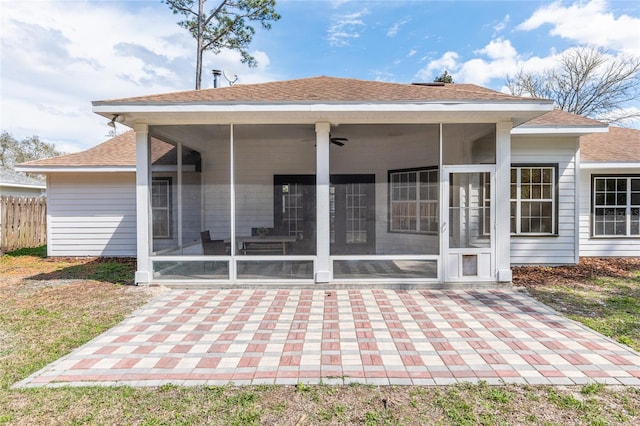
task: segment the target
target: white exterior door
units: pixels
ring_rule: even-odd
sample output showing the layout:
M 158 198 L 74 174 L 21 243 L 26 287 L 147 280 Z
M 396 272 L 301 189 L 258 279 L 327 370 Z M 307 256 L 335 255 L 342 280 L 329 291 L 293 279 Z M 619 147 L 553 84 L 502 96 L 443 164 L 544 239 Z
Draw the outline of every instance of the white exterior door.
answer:
M 495 224 L 494 203 L 495 195 L 495 166 L 481 166 L 443 166 L 443 184 L 441 239 L 443 247 L 444 273 L 445 282 L 495 281 Z

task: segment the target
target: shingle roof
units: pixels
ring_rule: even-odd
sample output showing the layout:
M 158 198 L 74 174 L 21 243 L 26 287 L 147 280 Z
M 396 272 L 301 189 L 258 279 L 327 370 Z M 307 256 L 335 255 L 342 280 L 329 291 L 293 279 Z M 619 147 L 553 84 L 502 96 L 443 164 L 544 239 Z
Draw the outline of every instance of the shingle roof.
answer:
M 595 133 L 580 137 L 581 161 L 588 162 L 640 162 L 640 130 L 636 129 L 609 126 L 609 133 Z
M 472 84 L 401 84 L 322 76 L 310 78 L 256 84 L 238 85 L 221 88 L 179 92 L 94 102 L 94 104 L 136 104 L 225 103 L 330 102 L 401 102 L 424 101 L 459 101 L 476 102 L 499 101 L 528 101 L 541 102 L 537 99 L 517 97 L 505 94 Z M 22 164 L 27 167 L 110 167 L 135 166 L 135 135 L 133 131 L 129 131 L 88 150 L 81 152 L 44 160 L 40 160 Z M 601 122 L 559 110 L 553 110 L 523 124 L 519 128 L 562 127 L 603 127 Z M 164 152 L 153 152 L 152 157 L 157 159 L 164 155 L 171 155 L 169 147 L 164 146 Z M 163 145 L 153 144 L 158 147 Z
M 45 183 L 41 180 L 29 177 L 22 173 L 16 172 L 12 170 L 0 169 L 0 185 L 9 186 L 34 186 L 38 187 L 45 188 Z
M 32 161 L 21 164 L 21 166 L 47 167 L 51 166 L 56 167 L 61 166 L 84 167 L 135 166 L 136 162 L 135 141 L 135 132 L 132 130 L 119 135 L 85 151 L 60 156 L 51 158 Z
M 520 128 L 539 127 L 547 127 L 551 128 L 560 127 L 600 127 L 605 126 L 602 122 L 558 109 L 555 109 L 526 122 L 519 126 Z
M 22 163 L 21 166 L 28 167 L 37 167 L 41 168 L 50 167 L 136 167 L 136 147 L 135 132 L 130 130 L 87 150 L 76 153 L 45 159 Z M 175 164 L 177 157 L 175 146 L 167 143 L 155 143 L 151 145 L 151 155 L 155 164 Z
M 512 96 L 472 84 L 404 84 L 321 76 L 317 77 L 253 84 L 238 84 L 231 87 L 186 91 L 92 102 L 94 105 L 107 104 L 149 104 L 180 103 L 277 103 L 292 102 L 297 103 L 320 102 L 398 102 L 427 101 L 531 101 L 540 102 L 539 99 Z

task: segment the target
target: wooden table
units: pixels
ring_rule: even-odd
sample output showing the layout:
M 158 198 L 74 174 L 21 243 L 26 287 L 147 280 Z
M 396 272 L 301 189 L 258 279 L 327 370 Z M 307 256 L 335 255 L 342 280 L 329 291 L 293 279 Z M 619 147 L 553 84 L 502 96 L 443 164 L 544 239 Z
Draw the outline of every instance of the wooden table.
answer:
M 240 247 L 240 252 L 245 255 L 250 254 L 279 254 L 286 255 L 288 244 L 296 242 L 296 236 L 274 235 L 270 236 L 237 236 L 236 240 Z M 230 240 L 225 240 L 225 242 L 230 241 Z

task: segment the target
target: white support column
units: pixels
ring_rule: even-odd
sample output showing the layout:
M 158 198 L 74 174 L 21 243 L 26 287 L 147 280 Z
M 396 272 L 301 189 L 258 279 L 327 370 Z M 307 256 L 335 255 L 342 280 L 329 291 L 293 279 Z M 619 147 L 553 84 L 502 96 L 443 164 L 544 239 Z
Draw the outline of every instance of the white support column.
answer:
M 510 268 L 510 181 L 511 155 L 511 134 L 512 124 L 509 120 L 508 122 L 499 122 L 496 126 L 496 152 L 495 217 L 496 269 L 497 274 L 496 279 L 500 282 L 510 282 L 512 279 L 512 272 Z
M 581 179 L 580 164 L 581 160 L 580 139 L 578 136 L 575 143 L 576 151 L 574 165 L 574 195 L 575 193 L 574 203 L 574 263 L 578 265 L 580 257 L 580 207 L 580 183 Z M 559 224 L 555 223 L 556 229 L 559 235 Z M 559 176 L 556 176 L 556 184 L 559 180 Z
M 137 266 L 135 276 L 135 282 L 138 284 L 148 284 L 151 280 L 151 271 L 152 271 L 150 258 L 151 246 L 151 214 L 150 189 L 151 181 L 150 177 L 149 154 L 149 140 L 148 125 L 144 124 L 139 124 L 134 126 L 134 130 L 136 134 L 136 209 L 137 231 Z
M 177 154 L 177 177 L 176 181 L 177 185 L 177 227 L 178 245 L 180 248 L 180 253 L 183 254 L 184 247 L 183 234 L 183 187 L 182 150 L 182 143 L 180 142 L 176 144 Z
M 323 122 L 316 124 L 315 128 L 316 132 L 316 228 L 316 250 L 317 259 L 315 275 L 315 283 L 326 283 L 331 280 L 330 249 L 330 197 L 329 192 L 330 182 L 329 145 L 330 123 Z
M 234 128 L 234 124 L 230 124 L 229 127 L 230 131 L 229 138 L 229 148 L 230 152 L 229 159 L 229 182 L 230 196 L 229 200 L 230 204 L 230 237 L 231 244 L 230 253 L 232 257 L 229 266 L 229 278 L 234 283 L 237 279 L 236 246 L 237 248 L 236 237 L 236 204 L 235 171 L 235 149 Z

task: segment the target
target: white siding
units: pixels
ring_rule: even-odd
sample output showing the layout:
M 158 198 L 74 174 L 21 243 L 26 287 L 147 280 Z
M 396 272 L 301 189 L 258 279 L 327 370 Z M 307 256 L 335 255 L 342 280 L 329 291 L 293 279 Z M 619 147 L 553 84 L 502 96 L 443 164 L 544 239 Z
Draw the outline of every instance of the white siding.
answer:
M 640 175 L 640 168 L 634 169 L 614 169 L 580 170 L 580 218 L 579 222 L 580 242 L 580 256 L 591 257 L 605 257 L 609 256 L 616 257 L 635 257 L 640 256 L 640 238 L 591 238 L 591 217 L 592 209 L 591 202 L 592 175 Z
M 557 236 L 522 237 L 511 236 L 511 263 L 515 265 L 522 264 L 575 264 L 577 227 L 575 223 L 576 173 L 577 137 L 559 138 L 525 137 L 513 136 L 512 141 L 512 164 L 558 164 L 558 211 Z
M 29 197 L 37 197 L 46 195 L 46 190 L 37 188 L 24 188 L 18 187 L 4 186 L 0 183 L 0 196 L 6 196 Z
M 135 173 L 54 173 L 49 176 L 48 197 L 48 255 L 53 256 L 136 256 L 136 216 Z

